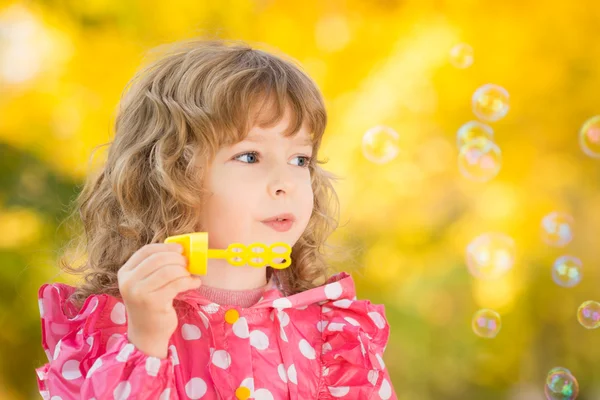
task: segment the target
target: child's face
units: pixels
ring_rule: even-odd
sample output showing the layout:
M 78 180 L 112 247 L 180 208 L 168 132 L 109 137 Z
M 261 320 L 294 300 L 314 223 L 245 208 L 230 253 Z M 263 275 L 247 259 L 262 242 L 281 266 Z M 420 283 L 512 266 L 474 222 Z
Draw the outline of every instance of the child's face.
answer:
M 287 113 L 279 124 L 271 128 L 263 129 L 253 126 L 246 139 L 234 145 L 220 148 L 208 170 L 206 184 L 211 194 L 202 212 L 202 225 L 209 234 L 209 248 L 226 248 L 230 243 L 239 242 L 247 245 L 254 242 L 260 242 L 268 245 L 280 241 L 293 246 L 305 230 L 313 210 L 313 193 L 311 185 L 311 176 L 307 165 L 312 154 L 312 146 L 309 133 L 304 127 L 292 137 L 286 138 L 282 133 L 290 121 Z M 292 213 L 296 218 L 290 229 L 284 232 L 278 232 L 261 221 L 283 213 Z M 260 142 L 255 142 L 251 139 L 264 139 Z M 244 154 L 248 152 L 256 152 L 257 154 Z

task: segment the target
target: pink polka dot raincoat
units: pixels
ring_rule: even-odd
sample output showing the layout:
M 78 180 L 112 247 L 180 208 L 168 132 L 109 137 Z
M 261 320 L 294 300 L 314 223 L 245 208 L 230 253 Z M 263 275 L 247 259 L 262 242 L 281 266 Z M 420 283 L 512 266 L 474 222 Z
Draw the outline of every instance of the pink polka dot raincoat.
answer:
M 212 303 L 193 290 L 178 294 L 175 301 L 179 324 L 169 343 L 167 359 L 147 356 L 127 340 L 127 316 L 124 304 L 118 299 L 105 294 L 90 296 L 79 310 L 67 300 L 75 289 L 63 283 L 45 284 L 39 289 L 39 303 L 42 322 L 42 340 L 49 362 L 36 369 L 39 391 L 44 399 L 60 400 L 147 399 L 248 399 L 265 400 L 294 399 L 397 399 L 382 356 L 390 334 L 384 306 L 356 299 L 354 281 L 347 272 L 334 274 L 324 285 L 286 298 L 271 281 L 261 299 L 251 307 L 222 306 Z

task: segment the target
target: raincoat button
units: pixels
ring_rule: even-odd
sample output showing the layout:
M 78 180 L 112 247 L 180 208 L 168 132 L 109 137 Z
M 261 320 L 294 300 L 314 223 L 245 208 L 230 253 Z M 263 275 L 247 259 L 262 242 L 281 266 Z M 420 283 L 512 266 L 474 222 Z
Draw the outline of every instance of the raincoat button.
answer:
M 224 317 L 225 321 L 229 323 L 230 324 L 234 324 L 239 318 L 239 312 L 235 309 L 231 309 L 226 312 Z
M 246 387 L 240 387 L 236 390 L 235 395 L 236 393 L 236 398 L 240 400 L 247 400 L 249 397 L 250 399 L 251 392 L 250 394 L 250 389 Z

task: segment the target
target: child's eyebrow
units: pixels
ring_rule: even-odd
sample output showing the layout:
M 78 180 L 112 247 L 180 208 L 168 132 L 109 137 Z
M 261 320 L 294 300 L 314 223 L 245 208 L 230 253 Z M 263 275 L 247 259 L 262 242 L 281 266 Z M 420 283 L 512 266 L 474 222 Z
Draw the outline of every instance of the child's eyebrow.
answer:
M 265 141 L 267 139 L 263 136 L 254 135 L 252 136 L 248 136 L 243 140 L 257 143 L 261 143 Z M 296 142 L 301 145 L 308 145 L 312 146 L 312 140 L 309 138 L 303 138 L 305 139 L 301 141 L 297 139 L 296 138 Z

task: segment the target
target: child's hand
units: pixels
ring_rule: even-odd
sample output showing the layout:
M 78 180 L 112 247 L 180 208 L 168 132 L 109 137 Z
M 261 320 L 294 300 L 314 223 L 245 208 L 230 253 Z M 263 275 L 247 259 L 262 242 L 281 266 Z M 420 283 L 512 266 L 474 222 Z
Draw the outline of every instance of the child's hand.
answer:
M 200 279 L 191 275 L 187 269 L 187 260 L 182 254 L 181 245 L 172 243 L 157 243 L 144 246 L 135 252 L 118 271 L 118 279 L 119 289 L 128 313 L 128 340 L 147 355 L 162 358 L 166 358 L 168 351 L 168 341 L 177 327 L 178 322 L 176 313 L 173 306 L 173 299 L 178 293 L 199 287 L 201 283 Z

